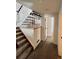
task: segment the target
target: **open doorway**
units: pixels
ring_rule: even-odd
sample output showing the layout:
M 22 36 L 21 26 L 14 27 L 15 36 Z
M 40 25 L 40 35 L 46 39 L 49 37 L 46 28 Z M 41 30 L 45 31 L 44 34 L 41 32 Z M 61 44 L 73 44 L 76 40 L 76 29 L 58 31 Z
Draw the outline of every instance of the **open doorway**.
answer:
M 54 27 L 54 16 L 46 14 L 45 17 L 45 21 L 46 27 L 45 25 L 46 29 L 45 27 L 46 37 L 47 39 L 50 38 L 49 42 L 52 42 L 53 40 Z

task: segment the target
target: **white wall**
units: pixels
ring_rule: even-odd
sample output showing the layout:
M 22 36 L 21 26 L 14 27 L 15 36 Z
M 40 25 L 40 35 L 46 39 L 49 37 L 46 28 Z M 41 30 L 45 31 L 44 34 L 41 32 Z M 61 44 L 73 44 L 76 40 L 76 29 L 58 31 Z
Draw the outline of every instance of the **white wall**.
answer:
M 46 14 L 45 13 L 46 25 L 47 36 L 52 36 L 52 34 L 54 31 L 54 17 L 52 15 Z
M 53 34 L 54 30 L 54 17 L 52 15 L 51 20 L 51 31 Z
M 55 14 L 54 15 L 54 31 L 53 38 L 54 36 L 53 41 L 54 44 L 58 44 L 58 21 L 59 23 L 58 17 L 58 13 L 57 13 Z
M 59 17 L 59 22 L 58 35 L 58 55 L 61 56 L 62 56 L 62 37 L 61 39 L 62 35 L 62 10 L 60 8 Z
M 28 40 L 31 44 L 34 49 L 36 48 L 41 41 L 41 27 L 40 27 L 36 29 L 32 28 L 20 28 L 21 30 L 27 38 Z
M 42 17 L 41 20 L 41 39 L 45 41 L 46 39 L 46 32 L 45 28 L 46 30 L 45 18 Z

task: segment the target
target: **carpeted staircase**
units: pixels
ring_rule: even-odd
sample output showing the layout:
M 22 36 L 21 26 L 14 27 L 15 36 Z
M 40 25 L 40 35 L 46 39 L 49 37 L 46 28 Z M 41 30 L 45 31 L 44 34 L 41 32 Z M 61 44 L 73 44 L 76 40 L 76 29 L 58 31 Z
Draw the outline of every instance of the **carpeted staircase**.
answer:
M 22 32 L 19 27 L 16 27 L 16 59 L 28 59 L 26 58 L 30 55 L 33 50 L 33 48 L 27 39 Z

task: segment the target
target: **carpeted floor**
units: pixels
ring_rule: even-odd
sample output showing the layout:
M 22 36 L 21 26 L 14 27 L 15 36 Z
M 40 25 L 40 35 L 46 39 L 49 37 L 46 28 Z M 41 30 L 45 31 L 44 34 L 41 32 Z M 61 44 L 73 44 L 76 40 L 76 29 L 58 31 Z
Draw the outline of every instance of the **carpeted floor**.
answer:
M 58 55 L 57 49 L 57 45 L 54 44 L 50 42 L 46 41 L 44 42 L 43 40 L 36 49 L 36 50 L 31 53 L 31 55 L 26 59 L 58 59 L 59 58 Z

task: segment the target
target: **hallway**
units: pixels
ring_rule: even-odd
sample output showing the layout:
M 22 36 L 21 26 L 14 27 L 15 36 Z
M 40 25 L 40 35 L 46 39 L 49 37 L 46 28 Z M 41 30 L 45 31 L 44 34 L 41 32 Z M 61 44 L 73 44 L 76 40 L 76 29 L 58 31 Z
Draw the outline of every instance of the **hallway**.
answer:
M 39 45 L 35 51 L 33 51 L 27 59 L 57 59 L 57 53 L 58 55 L 57 50 L 57 45 L 53 44 L 52 42 L 48 42 L 49 40 L 48 38 L 46 41 L 42 41 Z
M 42 3 L 41 4 L 39 0 L 39 3 L 37 0 L 33 1 L 32 0 L 30 1 L 26 0 L 26 1 L 23 0 L 22 2 L 21 0 L 19 1 L 17 0 L 17 18 L 16 22 L 17 24 L 16 26 L 20 28 L 20 29 L 23 34 L 24 37 L 25 35 L 25 39 L 28 41 L 24 44 L 28 43 L 29 43 L 29 44 L 27 48 L 27 46 L 26 45 L 24 50 L 24 47 L 23 49 L 19 49 L 23 52 L 21 53 L 20 52 L 17 59 L 60 59 L 58 56 L 58 43 L 57 45 L 58 41 L 57 43 L 58 37 L 58 26 L 59 14 L 60 8 L 59 10 L 60 2 L 62 1 L 58 0 L 54 1 L 55 0 L 50 0 L 48 4 L 48 0 L 43 1 L 41 0 Z M 30 3 L 34 4 L 29 7 L 26 5 L 31 5 L 26 3 L 28 3 L 29 1 Z M 27 50 L 28 47 L 29 47 L 30 44 L 31 48 Z M 24 39 L 22 43 L 25 42 Z M 53 7 L 52 5 L 53 3 Z M 47 7 L 48 5 L 48 9 Z M 22 39 L 21 37 L 20 39 Z M 23 45 L 21 46 L 23 47 Z M 25 49 L 26 51 L 24 51 Z M 34 49 L 36 50 L 33 50 Z M 21 58 L 20 56 L 21 55 Z

